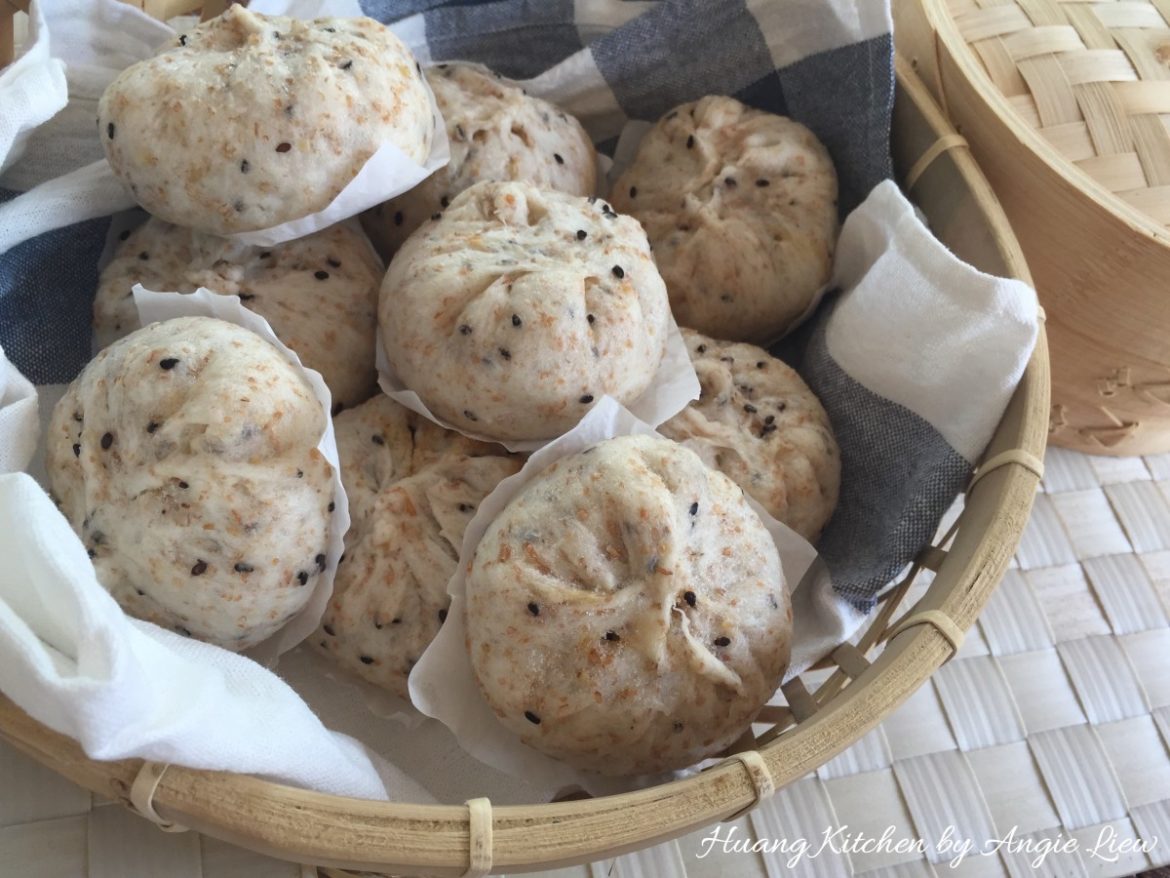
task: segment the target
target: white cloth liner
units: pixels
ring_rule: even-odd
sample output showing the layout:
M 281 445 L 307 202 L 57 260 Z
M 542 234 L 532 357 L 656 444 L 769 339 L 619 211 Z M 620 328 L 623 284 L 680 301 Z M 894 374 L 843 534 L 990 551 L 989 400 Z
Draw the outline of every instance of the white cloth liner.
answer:
M 325 208 L 310 215 L 272 227 L 230 236 L 242 243 L 269 247 L 324 229 L 413 188 L 449 161 L 449 146 L 443 122 L 431 94 L 434 140 L 427 161 L 419 166 L 392 143 L 384 143 L 365 163 L 360 171 Z M 57 228 L 133 207 L 135 203 L 104 159 L 78 169 L 69 175 L 37 186 L 0 207 L 0 252 L 20 241 Z M 89 43 L 98 63 L 121 70 L 131 61 L 119 65 L 100 57 L 100 51 L 110 44 L 108 37 L 121 40 L 117 32 L 108 35 L 104 27 L 115 24 L 114 17 L 97 14 L 88 19 L 95 29 Z M 152 56 L 158 45 L 176 34 L 172 29 L 155 21 L 150 24 L 166 34 L 154 44 L 119 42 L 119 53 L 136 52 L 135 62 Z M 105 7 L 126 7 L 118 0 L 93 0 L 92 6 L 101 13 Z M 295 11 L 305 12 L 315 4 L 304 2 L 295 4 Z M 75 3 L 79 0 L 42 0 L 48 5 Z M 8 96 L 0 91 L 0 100 Z
M 660 425 L 686 407 L 687 403 L 699 397 L 700 385 L 683 338 L 675 320 L 671 315 L 664 356 L 649 386 L 629 407 L 636 416 L 654 426 Z M 376 344 L 376 356 L 380 387 L 392 399 L 440 426 L 478 440 L 502 444 L 511 452 L 528 452 L 545 446 L 552 440 L 501 440 L 464 430 L 434 415 L 417 393 L 405 386 L 390 363 L 379 332 Z
M 29 7 L 28 35 L 21 56 L 0 71 L 0 104 L 5 110 L 0 116 L 0 175 L 22 156 L 31 133 L 63 108 L 68 100 L 65 66 L 60 60 L 51 57 L 47 26 L 38 0 L 32 0 Z
M 1026 367 L 1038 330 L 1036 295 L 1024 283 L 995 278 L 970 267 L 938 243 L 892 180 L 876 186 L 863 205 L 851 214 L 841 231 L 831 285 L 853 290 L 837 307 L 825 338 L 830 354 L 845 372 L 859 378 L 869 390 L 912 411 L 936 427 L 948 444 L 974 466 L 999 423 L 986 413 L 1004 411 Z M 877 337 L 865 328 L 888 323 L 900 334 Z M 891 307 L 902 320 L 890 321 Z
M 525 745 L 501 724 L 482 696 L 466 647 L 466 569 L 490 523 L 528 483 L 559 459 L 574 455 L 601 441 L 624 435 L 659 436 L 654 429 L 607 396 L 597 403 L 574 429 L 533 453 L 520 472 L 502 481 L 481 503 L 464 534 L 458 567 L 448 586 L 451 603 L 446 622 L 413 669 L 409 679 L 411 699 L 422 712 L 443 722 L 453 731 L 462 747 L 484 763 L 542 786 L 559 788 L 580 787 L 597 796 L 661 782 L 672 775 L 616 779 L 578 771 Z M 790 593 L 801 583 L 817 556 L 812 546 L 789 528 L 775 520 L 755 502 L 748 498 L 776 545 Z M 799 618 L 794 618 L 794 638 L 803 636 Z M 694 768 L 678 774 L 694 773 Z

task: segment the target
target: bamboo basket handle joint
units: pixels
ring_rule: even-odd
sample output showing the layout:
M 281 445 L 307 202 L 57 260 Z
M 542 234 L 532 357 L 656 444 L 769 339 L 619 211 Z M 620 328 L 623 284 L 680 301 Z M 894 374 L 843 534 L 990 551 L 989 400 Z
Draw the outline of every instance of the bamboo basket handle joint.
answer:
M 152 822 L 163 831 L 175 833 L 188 831 L 188 827 L 165 820 L 154 809 L 153 798 L 162 779 L 170 764 L 145 761 L 132 784 L 129 795 L 133 808 L 139 815 Z
M 724 818 L 722 822 L 732 821 L 740 818 L 752 810 L 775 793 L 776 787 L 772 774 L 760 752 L 756 750 L 749 750 L 734 754 L 725 759 L 722 764 L 738 762 L 746 769 L 755 793 L 754 801 L 728 817 Z
M 891 630 L 886 639 L 891 641 L 900 634 L 911 628 L 922 625 L 931 625 L 951 646 L 951 653 L 943 663 L 949 662 L 959 651 L 965 638 L 965 633 L 952 618 L 941 610 L 932 609 L 918 612 L 904 618 Z
M 491 804 L 489 798 L 477 798 L 466 801 L 469 813 L 469 867 L 462 878 L 483 878 L 490 873 L 493 861 L 493 822 Z
M 930 145 L 904 176 L 904 185 L 907 190 L 912 189 L 920 178 L 934 161 L 949 150 L 959 148 L 969 148 L 967 140 L 961 135 L 956 133 L 948 133 L 942 135 Z
M 1017 448 L 1007 450 L 996 455 L 979 465 L 973 474 L 965 492 L 970 494 L 979 481 L 998 468 L 1009 465 L 1018 465 L 1032 473 L 1038 481 L 1044 477 L 1044 463 L 1040 458 L 1025 450 Z

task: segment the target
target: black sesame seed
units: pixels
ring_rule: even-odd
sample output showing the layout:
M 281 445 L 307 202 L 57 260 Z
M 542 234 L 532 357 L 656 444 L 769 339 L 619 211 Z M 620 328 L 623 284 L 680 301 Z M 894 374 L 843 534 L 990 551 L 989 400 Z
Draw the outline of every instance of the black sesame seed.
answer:
M 673 723 L 673 731 L 677 733 L 683 731 L 685 725 L 681 722 L 677 721 Z
M 469 410 L 463 410 L 463 416 L 469 420 L 474 422 L 478 420 L 477 416 Z
M 459 332 L 463 335 L 470 335 L 472 332 L 472 326 L 465 324 L 459 325 Z
M 693 148 L 695 142 L 694 135 L 689 135 L 686 144 L 686 148 L 689 149 Z
M 372 442 L 377 445 L 383 446 L 385 445 L 385 441 L 384 437 L 380 434 L 374 434 L 370 437 Z
M 255 298 L 255 294 L 245 293 L 239 293 L 238 296 L 241 302 L 251 301 Z
M 330 636 L 335 636 L 335 631 L 331 625 L 326 624 L 322 626 L 325 633 Z
M 689 510 L 689 514 L 693 516 L 698 514 L 699 507 L 699 503 L 696 501 L 691 504 Z
M 737 181 L 732 177 L 726 177 L 724 180 L 725 185 L 729 188 L 735 188 L 737 185 Z
M 300 479 L 301 477 L 302 479 L 304 474 L 302 470 L 298 469 L 296 472 L 296 478 Z
M 775 421 L 775 415 L 769 415 L 764 418 L 764 423 L 770 425 Z
M 619 279 L 624 278 L 625 274 L 624 270 L 619 266 L 614 266 L 612 269 L 612 273 Z
M 179 38 L 179 42 L 180 46 L 187 46 L 187 36 L 182 34 Z
M 126 241 L 131 233 L 131 229 L 126 229 L 120 233 L 118 237 L 120 241 Z
M 466 140 L 466 134 L 462 126 L 457 124 L 455 127 L 456 133 L 460 141 Z
M 319 571 L 324 571 L 326 567 L 326 554 L 320 553 L 314 559 L 318 567 Z
M 511 318 L 512 325 L 515 327 L 521 327 L 523 322 L 519 315 L 513 314 Z
M 691 607 L 696 607 L 697 598 L 694 592 L 689 590 L 683 593 L 684 601 Z
M 591 394 L 584 394 L 579 399 L 580 404 L 586 404 L 590 403 L 594 400 L 594 396 Z
M 505 360 L 509 360 L 510 362 L 512 356 L 510 351 L 507 349 L 502 347 L 498 349 L 500 356 Z
M 337 268 L 341 268 L 341 262 L 331 257 L 327 259 L 327 263 L 330 267 Z
M 744 405 L 743 409 L 746 413 L 753 414 L 759 410 L 755 406 L 749 403 Z
M 207 570 L 208 566 L 206 562 L 200 559 L 193 566 L 190 571 L 192 576 L 198 576 L 203 574 Z
M 248 173 L 250 169 L 250 163 L 246 159 L 241 161 L 240 166 L 240 171 L 243 173 Z
M 291 143 L 287 142 L 282 142 L 276 146 L 275 151 L 279 153 L 285 153 L 291 150 Z
M 755 364 L 758 369 L 762 369 L 766 368 L 767 364 L 766 361 L 759 361 Z
M 402 620 L 401 617 L 396 617 L 391 620 L 391 624 L 401 624 Z
M 734 357 L 728 355 L 720 356 L 720 361 L 728 363 L 734 363 Z
M 243 212 L 245 208 L 245 203 L 241 200 L 236 200 L 233 205 L 234 210 L 237 212 Z
M 235 572 L 242 573 L 249 573 L 254 571 L 254 567 L 251 565 L 244 562 L 239 562 L 234 565 Z
M 102 437 L 100 442 L 102 450 L 107 450 L 113 445 L 114 437 L 112 433 L 107 432 Z
M 396 226 L 401 226 L 403 222 L 404 218 L 402 211 L 397 211 L 394 216 L 394 222 Z
M 264 251 L 259 254 L 259 258 L 264 259 L 271 257 L 271 251 Z
M 581 241 L 585 240 L 587 237 L 587 232 L 584 230 L 577 230 L 576 235 L 577 239 Z
M 303 586 L 307 584 L 309 577 L 308 571 L 299 571 L 296 577 L 299 583 L 299 584 Z
M 189 488 L 189 484 L 185 481 L 182 480 L 178 482 L 178 487 L 185 490 Z
M 322 29 L 326 32 L 332 33 L 336 32 L 335 28 L 331 27 L 326 27 Z
M 172 358 L 163 358 L 159 363 L 160 368 L 164 370 L 172 370 L 179 362 L 178 358 Z
M 776 424 L 765 424 L 761 429 L 760 437 L 763 438 L 769 434 L 777 429 Z
M 373 664 L 375 660 L 371 657 L 366 655 L 360 655 L 360 661 L 364 664 L 369 665 Z
M 554 157 L 555 161 L 559 164 L 564 164 L 564 160 L 562 156 L 558 153 L 554 153 Z
M 339 65 L 341 70 L 347 70 L 351 69 L 353 64 L 352 60 L 348 60 Z
M 696 349 L 696 353 L 702 354 L 706 352 L 707 348 L 706 344 L 700 344 Z
M 449 196 L 443 195 L 440 201 L 441 207 L 445 208 L 449 207 L 450 201 Z
M 76 457 L 80 457 L 81 448 L 80 444 L 73 444 L 73 451 Z
M 96 551 L 91 548 L 87 548 L 87 554 L 90 559 L 96 557 Z
M 588 323 L 592 325 L 595 321 L 596 317 L 592 314 L 587 314 L 587 319 Z
M 440 609 L 438 612 L 438 616 L 440 623 L 445 623 L 448 613 L 448 609 Z
M 528 611 L 534 616 L 539 616 L 540 612 L 540 608 L 538 604 L 534 602 L 530 602 L 527 606 Z
M 539 725 L 541 721 L 540 717 L 532 711 L 525 711 L 524 717 L 531 723 Z
M 770 186 L 770 181 L 766 179 L 757 179 L 755 183 L 756 186 L 762 188 Z
M 611 630 L 606 632 L 605 636 L 605 640 L 611 642 L 616 642 L 621 640 L 620 636 L 615 632 Z
M 328 272 L 323 270 L 319 270 L 314 273 L 314 276 L 317 280 L 322 281 L 327 280 L 330 276 Z
M 111 121 L 107 126 L 107 133 L 110 140 L 114 139 L 115 135 L 115 124 Z
M 635 186 L 631 186 L 629 190 L 629 198 L 635 198 L 637 194 L 637 189 Z
M 333 501 L 328 504 L 327 510 L 331 513 L 335 511 L 336 505 Z
M 416 70 L 419 75 L 423 74 L 422 73 L 422 70 L 421 65 L 417 60 L 416 62 Z
M 440 212 L 436 212 L 431 216 L 431 220 L 433 221 L 437 221 L 442 217 L 442 213 Z
M 720 637 L 715 639 L 714 644 L 720 647 L 725 647 L 729 645 L 731 641 L 729 637 L 725 636 Z
M 153 434 L 157 430 L 160 425 L 154 421 L 149 421 L 146 430 L 149 434 Z
M 143 251 L 139 253 L 138 258 L 143 261 L 147 261 L 150 257 L 148 251 Z

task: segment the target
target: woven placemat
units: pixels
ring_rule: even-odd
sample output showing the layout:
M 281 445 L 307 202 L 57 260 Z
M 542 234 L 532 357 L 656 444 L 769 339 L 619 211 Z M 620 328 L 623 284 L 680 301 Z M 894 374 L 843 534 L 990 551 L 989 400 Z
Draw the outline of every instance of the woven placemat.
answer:
M 1014 563 L 960 652 L 894 715 L 850 749 L 740 820 L 711 829 L 616 860 L 538 874 L 563 878 L 697 878 L 777 876 L 900 878 L 940 875 L 986 878 L 1044 875 L 1078 878 L 1127 876 L 1170 865 L 1170 455 L 1141 458 L 1098 458 L 1052 449 L 1037 504 Z M 262 857 L 196 834 L 167 835 L 121 808 L 96 802 L 91 795 L 0 744 L 0 873 L 36 878 L 307 878 L 313 870 Z M 937 843 L 949 829 L 953 842 L 1001 843 L 989 856 L 968 855 L 952 868 L 958 849 Z M 728 837 L 734 842 L 785 844 L 768 853 L 723 852 Z M 1057 847 L 1034 869 L 1038 845 Z M 909 600 L 915 600 L 929 582 L 920 580 Z M 801 838 L 809 843 L 805 855 L 795 855 Z M 826 834 L 841 831 L 821 850 Z M 1153 850 L 1133 850 L 1139 839 Z

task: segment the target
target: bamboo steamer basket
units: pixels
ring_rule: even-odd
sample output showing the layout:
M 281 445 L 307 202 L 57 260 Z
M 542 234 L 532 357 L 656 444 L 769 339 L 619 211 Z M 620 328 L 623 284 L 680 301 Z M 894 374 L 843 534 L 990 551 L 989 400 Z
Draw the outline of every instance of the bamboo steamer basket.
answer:
M 896 46 L 911 62 L 971 148 L 995 190 L 1027 256 L 1048 321 L 1053 376 L 1051 442 L 1091 453 L 1131 455 L 1170 452 L 1170 232 L 1170 2 L 1159 0 L 894 0 Z
M 1026 523 L 1038 481 L 1048 424 L 1049 396 L 1047 347 L 1042 330 L 1035 352 L 967 492 L 965 509 L 943 541 L 925 550 L 907 576 L 885 595 L 858 644 L 842 643 L 820 666 L 833 672 L 812 690 L 799 677 L 783 687 L 788 706 L 769 707 L 723 762 L 697 776 L 626 794 L 537 805 L 492 807 L 486 799 L 446 806 L 371 802 L 310 792 L 255 778 L 131 760 L 100 762 L 87 758 L 77 743 L 44 727 L 0 695 L 0 738 L 80 785 L 123 804 L 169 829 L 190 828 L 275 857 L 320 866 L 323 875 L 382 874 L 456 875 L 535 871 L 610 857 L 679 836 L 751 808 L 777 788 L 804 776 L 862 737 L 904 701 L 953 653 L 1003 575 Z M 960 257 L 987 272 L 1030 279 L 1024 259 L 992 191 L 915 75 L 898 63 L 893 146 L 898 175 L 939 236 Z M 913 607 L 902 606 L 910 585 L 924 567 L 936 572 L 928 590 Z

